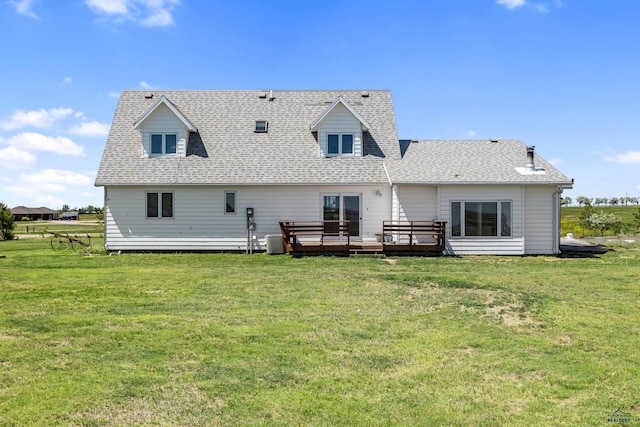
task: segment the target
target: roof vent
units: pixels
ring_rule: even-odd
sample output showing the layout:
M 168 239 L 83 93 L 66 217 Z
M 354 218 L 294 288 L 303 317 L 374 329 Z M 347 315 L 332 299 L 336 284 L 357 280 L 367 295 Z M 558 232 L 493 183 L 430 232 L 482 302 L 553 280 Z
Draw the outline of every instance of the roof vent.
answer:
M 361 92 L 361 97 L 366 98 L 370 97 L 369 96 L 369 91 L 364 90 L 362 91 Z
M 263 91 L 262 91 L 258 93 L 258 97 L 262 99 L 265 99 L 267 97 L 267 93 Z
M 527 162 L 526 166 L 522 167 L 515 167 L 516 171 L 522 175 L 545 175 L 546 173 L 545 169 L 541 167 L 536 167 L 534 161 L 534 154 L 535 146 L 527 146 L 526 149 L 527 158 Z
M 419 143 L 419 140 L 412 139 L 411 142 L 412 143 Z
M 490 142 L 493 143 L 497 143 L 500 142 L 496 139 L 491 139 Z
M 527 146 L 527 163 L 526 168 L 530 170 L 535 170 L 534 158 L 534 154 L 535 146 Z
M 144 94 L 144 98 L 147 99 L 152 99 L 153 97 L 153 93 L 149 92 L 145 92 Z
M 273 94 L 273 90 L 270 90 L 269 95 L 269 101 L 271 101 L 275 100 L 275 98 Z

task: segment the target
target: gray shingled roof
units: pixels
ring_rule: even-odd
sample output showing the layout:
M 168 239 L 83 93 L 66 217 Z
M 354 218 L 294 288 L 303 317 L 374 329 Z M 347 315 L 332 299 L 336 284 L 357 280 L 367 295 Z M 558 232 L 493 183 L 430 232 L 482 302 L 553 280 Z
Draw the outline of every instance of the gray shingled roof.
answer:
M 535 153 L 534 163 L 537 168 L 544 168 L 545 174 L 520 174 L 516 168 L 524 168 L 527 164 L 527 156 L 526 145 L 516 140 L 447 140 L 422 140 L 414 142 L 404 141 L 400 142 L 404 153 L 403 160 L 388 160 L 385 164 L 391 180 L 396 184 L 415 184 L 422 183 L 445 184 L 500 184 L 504 183 L 527 184 L 546 184 L 571 185 L 571 180 L 542 158 Z
M 362 97 L 360 91 L 273 91 L 274 101 L 258 97 L 259 91 L 159 91 L 153 91 L 153 99 L 144 98 L 145 91 L 122 91 L 96 178 L 96 185 L 209 184 L 316 184 L 329 183 L 356 184 L 389 182 L 381 162 L 387 159 L 400 159 L 395 119 L 390 91 L 369 91 L 369 97 Z M 198 130 L 198 134 L 191 134 L 186 157 L 165 157 L 145 158 L 141 156 L 141 134 L 132 127 L 161 97 L 165 96 Z M 364 156 L 347 158 L 319 158 L 316 140 L 309 127 L 340 95 L 365 119 L 371 124 L 371 129 L 364 133 Z M 255 120 L 269 120 L 269 133 L 254 133 Z

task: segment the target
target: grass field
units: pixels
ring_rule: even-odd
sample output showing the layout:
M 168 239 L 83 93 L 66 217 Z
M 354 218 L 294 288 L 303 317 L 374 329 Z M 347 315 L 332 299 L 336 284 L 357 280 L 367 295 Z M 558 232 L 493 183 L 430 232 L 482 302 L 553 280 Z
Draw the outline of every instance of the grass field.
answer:
M 81 221 L 19 221 L 15 222 L 14 234 L 19 238 L 27 234 L 43 234 L 48 235 L 49 232 L 68 233 L 79 233 L 102 234 L 104 231 L 104 224 L 94 218 L 89 218 L 89 214 L 81 215 Z
M 594 206 L 595 212 L 613 213 L 621 219 L 623 224 L 621 234 L 626 235 L 635 235 L 639 232 L 634 221 L 633 213 L 638 212 L 639 206 Z M 582 237 L 584 231 L 580 225 L 580 216 L 584 208 L 582 207 L 572 206 L 574 207 L 561 207 L 561 232 L 563 236 L 570 232 L 574 233 L 575 237 Z M 600 236 L 599 230 L 584 230 L 585 237 L 591 236 Z M 617 234 L 612 230 L 605 231 L 605 236 L 613 236 Z
M 614 425 L 606 420 L 616 409 L 640 423 L 640 365 L 637 358 L 640 341 L 640 249 L 623 244 L 600 258 L 570 259 L 547 257 L 385 258 L 366 257 L 293 259 L 287 256 L 199 254 L 142 254 L 82 256 L 69 251 L 53 252 L 42 238 L 0 242 L 0 401 L 0 426 L 245 425 L 595 426 Z

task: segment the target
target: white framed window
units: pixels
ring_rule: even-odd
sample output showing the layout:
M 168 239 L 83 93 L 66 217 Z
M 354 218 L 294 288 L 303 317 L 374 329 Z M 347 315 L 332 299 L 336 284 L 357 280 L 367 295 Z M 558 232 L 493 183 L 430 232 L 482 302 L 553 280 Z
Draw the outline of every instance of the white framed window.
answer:
M 512 237 L 512 201 L 451 201 L 451 237 Z
M 255 122 L 255 133 L 267 133 L 268 131 L 268 122 L 265 120 L 260 120 Z
M 173 192 L 146 192 L 146 218 L 173 218 L 174 214 L 173 199 Z
M 225 208 L 224 213 L 227 214 L 236 214 L 237 210 L 236 209 L 236 192 L 234 191 L 225 191 L 224 194 L 224 198 Z
M 150 151 L 151 155 L 158 156 L 156 155 L 177 154 L 177 134 L 150 134 Z
M 354 134 L 327 134 L 327 153 L 329 156 L 346 155 L 353 155 L 354 151 Z

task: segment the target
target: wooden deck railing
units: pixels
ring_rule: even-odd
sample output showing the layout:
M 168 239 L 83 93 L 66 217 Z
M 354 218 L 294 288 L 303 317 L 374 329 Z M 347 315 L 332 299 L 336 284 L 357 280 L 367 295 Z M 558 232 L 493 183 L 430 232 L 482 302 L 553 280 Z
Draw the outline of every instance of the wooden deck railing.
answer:
M 446 221 L 434 220 L 422 220 L 418 221 L 383 221 L 382 240 L 384 254 L 408 252 L 427 252 L 442 253 L 445 249 L 445 235 Z
M 289 221 L 279 222 L 285 250 L 294 256 L 320 254 L 349 255 L 350 248 L 349 221 Z
M 349 221 L 283 221 L 279 223 L 285 250 L 293 256 L 312 255 L 349 255 L 352 249 L 359 248 L 360 253 L 365 251 L 360 242 L 352 245 L 349 233 Z M 422 220 L 418 221 L 384 221 L 382 229 L 381 242 L 377 244 L 368 244 L 369 250 L 374 250 L 373 246 L 377 246 L 376 253 L 382 252 L 388 255 L 441 255 L 445 249 L 445 231 L 446 221 L 434 220 Z

